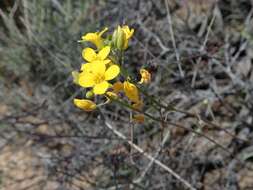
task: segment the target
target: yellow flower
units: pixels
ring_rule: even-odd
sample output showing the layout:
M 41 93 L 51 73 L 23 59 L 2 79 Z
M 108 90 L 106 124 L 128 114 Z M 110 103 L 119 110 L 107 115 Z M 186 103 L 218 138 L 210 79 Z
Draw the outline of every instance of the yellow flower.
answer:
M 123 30 L 126 36 L 127 41 L 128 40 L 133 36 L 134 30 L 134 29 L 129 30 L 131 29 L 126 25 L 122 27 Z
M 126 38 L 124 45 L 124 49 L 127 49 L 128 47 L 128 43 L 129 39 L 133 36 L 134 30 L 135 29 L 131 29 L 131 31 L 129 27 L 125 25 L 125 26 L 122 27 L 123 32 L 124 31 Z
M 91 48 L 86 48 L 82 51 L 82 55 L 85 60 L 89 62 L 98 61 L 102 61 L 106 64 L 110 62 L 110 60 L 105 58 L 109 57 L 108 56 L 110 52 L 110 46 L 106 46 L 103 48 L 97 53 Z
M 124 50 L 128 48 L 128 43 L 129 39 L 133 36 L 134 30 L 135 29 L 131 29 L 127 26 L 122 26 L 124 27 L 118 26 L 116 30 L 115 30 L 113 34 L 112 39 L 114 46 L 120 50 Z
M 89 71 L 88 72 L 84 70 L 79 76 L 79 85 L 86 88 L 89 87 L 93 87 L 93 90 L 94 94 L 104 94 L 109 87 L 110 83 L 108 83 L 108 81 L 113 79 L 119 75 L 120 70 L 119 66 L 115 65 L 116 64 L 112 65 L 106 69 L 106 65 L 102 62 L 101 61 L 97 61 L 93 63 L 88 63 L 89 65 L 85 68 Z
M 85 99 L 74 99 L 74 104 L 79 108 L 83 110 L 88 112 L 92 111 L 96 109 L 96 105 L 93 101 Z
M 140 69 L 141 79 L 139 82 L 140 84 L 144 83 L 147 84 L 151 81 L 151 75 L 148 71 L 144 69 Z
M 144 123 L 145 119 L 144 115 L 142 114 L 137 114 L 133 116 L 133 121 L 137 123 Z
M 109 28 L 105 28 L 103 31 L 99 32 L 91 33 L 87 33 L 86 35 L 82 36 L 82 41 L 87 41 L 93 43 L 98 49 L 102 49 L 104 45 L 104 38 L 103 40 L 102 36 L 108 29 Z
M 123 83 L 124 87 L 124 91 L 126 96 L 133 102 L 139 102 L 139 93 L 137 87 L 133 84 L 127 81 L 126 81 Z

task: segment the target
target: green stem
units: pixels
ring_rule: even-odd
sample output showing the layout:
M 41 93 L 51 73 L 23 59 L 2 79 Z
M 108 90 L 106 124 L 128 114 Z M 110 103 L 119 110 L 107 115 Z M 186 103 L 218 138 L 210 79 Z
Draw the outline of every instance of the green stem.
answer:
M 144 95 L 151 100 L 151 102 L 155 104 L 160 108 L 164 108 L 166 112 L 168 111 L 172 111 L 181 113 L 193 118 L 195 118 L 199 120 L 201 120 L 206 123 L 206 124 L 215 128 L 223 131 L 232 137 L 241 141 L 245 142 L 249 142 L 248 140 L 242 139 L 237 137 L 227 130 L 213 123 L 205 118 L 201 117 L 201 118 L 197 115 L 174 107 L 175 106 L 167 105 L 167 106 L 162 104 L 152 97 L 139 87 L 138 86 L 138 90 Z M 159 111 L 160 110 L 155 107 L 157 111 Z
M 204 137 L 219 147 L 226 152 L 230 154 L 231 157 L 232 153 L 233 152 L 228 151 L 223 145 L 221 145 L 214 140 L 208 136 L 202 133 L 189 128 L 185 127 L 184 126 L 173 122 L 161 120 L 160 118 L 156 118 L 156 117 L 145 112 L 139 111 L 140 110 L 135 110 L 132 106 L 125 102 L 121 101 L 117 99 L 113 99 L 113 101 L 119 104 L 136 112 L 143 114 L 147 117 L 154 121 L 161 122 L 163 122 L 165 124 L 170 125 L 181 128 L 188 131 L 200 136 Z

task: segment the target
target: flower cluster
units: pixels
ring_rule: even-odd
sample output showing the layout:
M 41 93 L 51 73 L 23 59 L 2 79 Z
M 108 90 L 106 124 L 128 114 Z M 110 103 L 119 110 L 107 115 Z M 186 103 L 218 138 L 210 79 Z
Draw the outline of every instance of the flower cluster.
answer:
M 139 91 L 136 85 L 126 73 L 127 68 L 124 68 L 123 59 L 124 51 L 126 51 L 129 45 L 129 41 L 134 33 L 134 29 L 131 29 L 127 26 L 118 26 L 112 34 L 105 35 L 109 28 L 106 28 L 100 32 L 90 33 L 85 34 L 79 42 L 87 42 L 95 48 L 88 47 L 82 50 L 82 56 L 85 61 L 81 66 L 80 71 L 73 71 L 72 74 L 74 83 L 86 89 L 86 99 L 74 99 L 74 104 L 83 110 L 88 111 L 93 111 L 98 107 L 106 104 L 113 100 L 117 100 L 127 98 L 127 100 L 132 109 L 140 112 L 143 104 Z M 139 84 L 146 84 L 150 82 L 151 76 L 149 72 L 145 69 L 141 67 L 140 72 L 140 78 Z M 97 105 L 94 101 L 90 100 L 97 96 L 103 96 L 106 98 L 106 102 Z M 132 118 L 138 122 L 143 122 L 144 118 L 143 114 L 137 114 Z

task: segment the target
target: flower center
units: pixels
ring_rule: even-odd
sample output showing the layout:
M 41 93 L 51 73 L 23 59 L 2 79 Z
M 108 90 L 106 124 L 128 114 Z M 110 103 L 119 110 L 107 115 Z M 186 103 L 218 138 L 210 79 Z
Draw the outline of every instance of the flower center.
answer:
M 94 81 L 97 85 L 98 84 L 104 81 L 105 80 L 105 76 L 104 75 L 100 75 L 98 74 L 94 76 Z

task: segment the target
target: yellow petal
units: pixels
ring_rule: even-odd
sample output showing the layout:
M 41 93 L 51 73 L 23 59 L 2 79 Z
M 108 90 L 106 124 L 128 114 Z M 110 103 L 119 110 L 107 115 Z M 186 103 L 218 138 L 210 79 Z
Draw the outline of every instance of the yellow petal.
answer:
M 118 76 L 118 75 L 120 71 L 120 70 L 119 66 L 115 65 L 110 66 L 106 71 L 105 74 L 105 80 L 111 80 Z
M 126 50 L 128 48 L 128 44 L 129 44 L 128 40 L 125 40 L 124 43 L 123 49 Z
M 85 48 L 82 52 L 82 56 L 86 61 L 91 62 L 95 60 L 96 60 L 97 56 L 96 52 L 91 48 Z
M 105 64 L 101 61 L 96 61 L 91 64 L 94 64 L 92 68 L 92 73 L 96 74 L 94 75 L 99 75 L 104 76 L 106 68 Z
M 97 39 L 98 37 L 99 36 L 95 33 L 87 33 L 86 35 L 82 36 L 82 40 L 88 41 L 92 41 Z
M 132 37 L 134 32 L 134 29 L 129 30 L 131 29 L 129 27 L 125 25 L 125 26 L 122 27 L 123 30 L 126 35 L 127 40 L 128 39 Z
M 125 25 L 121 28 L 127 32 L 129 32 L 130 31 L 129 26 Z
M 110 52 L 110 46 L 107 46 L 105 47 L 99 51 L 98 55 L 98 59 L 101 60 L 102 60 L 106 59 Z
M 148 71 L 144 69 L 140 69 L 141 79 L 139 82 L 140 84 L 144 83 L 147 84 L 151 81 L 151 75 Z
M 83 72 L 91 72 L 94 65 L 92 64 L 94 63 L 84 63 L 83 65 L 82 63 L 81 70 Z
M 93 74 L 86 72 L 84 72 L 80 74 L 79 77 L 79 85 L 85 88 L 94 86 L 95 85 L 94 76 Z
M 95 85 L 93 89 L 94 94 L 104 94 L 108 88 L 109 87 L 109 83 L 106 81 L 102 81 L 104 82 Z
M 108 29 L 106 26 L 101 32 L 100 31 L 98 35 L 101 37 Z
M 124 91 L 126 95 L 131 101 L 135 102 L 139 102 L 139 95 L 137 87 L 133 84 L 127 81 L 126 81 L 123 83 L 124 87 Z
M 90 42 L 94 44 L 95 44 L 98 49 L 101 49 L 103 46 L 104 45 L 103 40 L 100 36 L 99 34 L 95 33 L 89 33 L 84 36 L 82 36 L 82 40 Z
M 74 99 L 74 104 L 79 108 L 85 111 L 94 111 L 92 110 L 96 109 L 96 105 L 93 101 L 85 99 Z
M 111 62 L 111 60 L 107 59 L 106 59 L 102 61 L 104 62 L 102 63 L 107 64 Z

